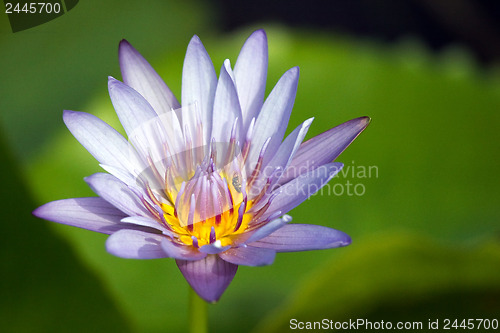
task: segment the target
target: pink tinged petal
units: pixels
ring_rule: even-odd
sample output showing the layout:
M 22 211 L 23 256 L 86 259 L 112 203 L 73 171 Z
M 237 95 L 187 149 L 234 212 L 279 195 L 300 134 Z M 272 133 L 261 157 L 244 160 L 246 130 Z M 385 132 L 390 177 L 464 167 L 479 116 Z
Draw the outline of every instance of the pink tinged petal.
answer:
M 270 159 L 276 152 L 283 139 L 288 123 L 293 106 L 297 89 L 299 72 L 298 67 L 294 67 L 286 72 L 280 79 L 266 100 L 256 121 L 252 137 L 252 146 L 250 150 L 248 159 L 249 163 L 256 163 L 261 149 L 267 138 L 272 138 L 266 151 L 266 155 L 264 159 L 264 164 L 268 163 Z
M 157 116 L 156 113 L 146 99 L 140 94 L 132 88 L 112 77 L 109 77 L 108 86 L 109 94 L 113 105 L 122 125 L 130 139 L 135 129 Z
M 170 257 L 175 259 L 191 261 L 196 260 L 200 260 L 206 257 L 208 254 L 200 252 L 191 246 L 180 245 L 173 243 L 170 239 L 164 238 L 161 243 L 161 245 L 165 253 Z
M 322 226 L 301 224 L 291 224 L 283 227 L 264 238 L 251 244 L 252 246 L 275 250 L 278 252 L 288 252 L 314 250 L 325 249 L 347 246 L 351 243 L 351 239 L 348 235 L 341 231 Z
M 234 277 L 238 266 L 222 260 L 218 255 L 209 255 L 203 259 L 197 261 L 177 260 L 177 264 L 182 274 L 190 285 L 201 298 L 208 302 L 217 302 Z
M 154 259 L 167 257 L 167 254 L 163 250 L 160 244 L 165 235 L 157 234 L 134 230 L 121 230 L 112 234 L 106 241 L 106 248 L 109 253 L 119 257 L 131 259 Z
M 231 69 L 229 60 L 225 60 L 220 72 L 220 76 L 215 94 L 213 114 L 212 129 L 212 133 L 211 137 L 215 138 L 215 142 L 229 143 L 231 135 L 231 129 L 236 119 L 237 119 L 237 127 L 239 131 L 238 136 L 235 138 L 240 142 L 242 142 L 243 132 L 241 122 L 242 119 L 241 110 L 234 82 L 231 76 Z
M 279 182 L 283 184 L 300 175 L 300 173 L 307 172 L 319 166 L 334 161 L 370 123 L 370 117 L 360 117 L 346 122 L 312 138 L 301 145 L 298 150 L 285 173 Z
M 297 206 L 320 189 L 333 177 L 340 171 L 343 165 L 344 164 L 336 162 L 321 166 L 300 176 L 277 189 L 275 192 L 279 193 L 273 200 L 266 213 L 269 215 L 276 211 L 281 211 L 282 214 L 286 213 Z
M 98 173 L 85 178 L 85 180 L 96 194 L 98 195 L 126 214 L 131 215 L 150 216 L 151 214 L 147 211 L 137 195 L 130 190 L 126 184 L 109 174 L 102 173 Z
M 91 197 L 89 198 L 77 198 L 67 199 L 50 202 L 36 209 L 33 213 L 37 217 L 63 224 L 69 225 L 102 233 L 109 234 L 121 229 L 128 228 L 133 228 L 133 226 L 125 226 L 119 221 L 126 216 L 125 214 L 103 199 L 99 197 Z
M 257 30 L 247 39 L 241 50 L 236 62 L 234 69 L 234 75 L 238 94 L 241 106 L 243 118 L 242 117 L 243 127 L 245 132 L 253 118 L 258 116 L 263 104 L 266 82 L 268 62 L 268 52 L 267 37 L 264 30 Z
M 216 87 L 217 87 L 217 77 L 211 60 L 200 39 L 195 34 L 188 45 L 183 67 L 182 80 L 182 85 L 183 125 L 188 127 L 192 134 L 196 133 L 196 117 L 194 113 L 199 112 L 203 126 L 204 136 L 204 144 L 210 142 L 213 106 Z
M 82 112 L 69 111 L 65 110 L 63 114 L 63 120 L 68 128 L 74 136 L 89 152 L 97 160 L 102 164 L 108 165 L 129 171 L 133 171 L 135 167 L 130 161 L 129 146 L 127 140 L 113 128 L 95 116 Z
M 169 88 L 148 62 L 143 57 L 132 45 L 125 40 L 121 40 L 119 47 L 119 59 L 123 82 L 137 91 L 144 97 L 158 114 L 168 112 L 180 108 L 179 103 Z
M 263 266 L 272 264 L 276 255 L 276 251 L 271 249 L 259 248 L 251 246 L 246 246 L 244 247 L 232 248 L 226 251 L 219 254 L 220 258 L 226 261 L 236 265 L 255 266 Z

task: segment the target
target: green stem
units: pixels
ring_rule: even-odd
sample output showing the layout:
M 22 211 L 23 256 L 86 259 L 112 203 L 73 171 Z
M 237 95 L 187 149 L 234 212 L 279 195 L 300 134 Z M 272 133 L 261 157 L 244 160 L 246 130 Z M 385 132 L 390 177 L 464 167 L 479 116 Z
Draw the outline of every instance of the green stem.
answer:
M 208 333 L 208 313 L 207 308 L 208 304 L 204 300 L 200 298 L 192 288 L 190 288 L 189 303 L 189 333 Z

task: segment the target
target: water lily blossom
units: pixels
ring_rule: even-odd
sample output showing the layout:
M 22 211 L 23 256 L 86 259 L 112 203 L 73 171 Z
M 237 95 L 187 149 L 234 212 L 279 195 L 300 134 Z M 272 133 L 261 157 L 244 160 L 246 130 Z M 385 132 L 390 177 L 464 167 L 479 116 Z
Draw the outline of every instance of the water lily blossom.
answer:
M 343 167 L 333 160 L 368 126 L 369 118 L 363 117 L 351 120 L 303 142 L 313 119 L 308 119 L 284 138 L 297 90 L 299 69 L 293 67 L 283 75 L 265 101 L 264 96 L 268 62 L 267 39 L 264 30 L 258 30 L 247 39 L 233 68 L 228 60 L 224 61 L 218 79 L 210 58 L 198 37 L 194 35 L 188 46 L 182 74 L 182 106 L 164 82 L 145 59 L 126 40 L 120 43 L 119 58 L 123 82 L 109 77 L 109 95 L 128 140 L 99 118 L 84 112 L 64 111 L 63 119 L 71 133 L 98 161 L 106 173 L 97 173 L 84 179 L 98 197 L 65 199 L 48 203 L 35 210 L 34 214 L 41 218 L 110 235 L 106 242 L 107 251 L 119 257 L 140 259 L 173 258 L 187 281 L 200 297 L 209 302 L 217 301 L 231 282 L 239 265 L 258 266 L 271 264 L 277 252 L 299 251 L 334 248 L 350 244 L 351 240 L 347 234 L 324 226 L 290 223 L 291 217 L 287 213 L 321 188 Z

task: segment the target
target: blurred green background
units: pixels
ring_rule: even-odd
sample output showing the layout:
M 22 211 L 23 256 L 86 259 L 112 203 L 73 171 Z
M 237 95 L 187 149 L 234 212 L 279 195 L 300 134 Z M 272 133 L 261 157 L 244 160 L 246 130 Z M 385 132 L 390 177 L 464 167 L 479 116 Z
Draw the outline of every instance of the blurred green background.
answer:
M 500 139 L 500 76 L 494 58 L 477 57 L 470 45 L 454 44 L 433 52 L 425 41 L 410 34 L 389 42 L 307 25 L 294 26 L 263 12 L 253 22 L 229 29 L 222 23 L 229 10 L 218 1 L 105 1 L 81 1 L 73 10 L 49 23 L 13 34 L 5 14 L 0 14 L 0 101 L 2 212 L 0 332 L 183 332 L 187 326 L 187 285 L 172 260 L 133 261 L 113 257 L 104 250 L 106 236 L 33 218 L 30 211 L 43 203 L 57 199 L 93 195 L 82 178 L 101 169 L 72 136 L 62 122 L 62 109 L 85 111 L 100 117 L 121 130 L 107 94 L 107 75 L 120 78 L 117 56 L 118 41 L 126 37 L 154 66 L 176 95 L 180 96 L 182 63 L 186 47 L 193 34 L 199 35 L 212 58 L 217 72 L 226 57 L 234 61 L 244 41 L 253 30 L 265 27 L 269 42 L 268 93 L 285 70 L 298 65 L 301 70 L 298 93 L 288 130 L 310 117 L 315 116 L 308 138 L 355 117 L 369 115 L 373 124 L 337 159 L 346 165 L 343 174 L 331 181 L 330 186 L 291 212 L 295 222 L 320 224 L 345 231 L 354 238 L 351 247 L 313 252 L 279 254 L 272 266 L 256 268 L 242 267 L 218 304 L 209 306 L 211 332 L 287 332 L 291 318 L 309 322 L 326 318 L 336 321 L 363 318 L 373 321 L 418 321 L 427 325 L 428 319 L 500 318 L 500 218 L 499 201 Z

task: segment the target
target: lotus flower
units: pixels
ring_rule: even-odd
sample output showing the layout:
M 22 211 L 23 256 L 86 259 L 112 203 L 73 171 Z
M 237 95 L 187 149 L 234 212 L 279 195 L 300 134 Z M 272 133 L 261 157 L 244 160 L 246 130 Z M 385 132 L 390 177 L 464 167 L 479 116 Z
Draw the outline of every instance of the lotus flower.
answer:
M 182 74 L 182 107 L 168 87 L 145 59 L 124 39 L 119 45 L 119 58 L 124 83 L 109 77 L 109 92 L 112 103 L 128 137 L 128 141 L 108 124 L 88 113 L 64 111 L 63 119 L 72 134 L 99 162 L 106 173 L 97 173 L 84 179 L 99 197 L 65 199 L 48 203 L 35 210 L 34 216 L 110 235 L 106 242 L 107 251 L 119 257 L 140 259 L 173 258 L 187 281 L 200 297 L 209 302 L 217 301 L 233 279 L 239 265 L 258 266 L 271 264 L 277 252 L 301 251 L 332 248 L 349 245 L 351 240 L 347 234 L 324 226 L 301 224 L 288 224 L 292 219 L 287 213 L 321 188 L 343 167 L 333 160 L 368 126 L 369 118 L 363 117 L 351 120 L 302 143 L 313 119 L 306 120 L 283 139 L 296 94 L 299 72 L 297 67 L 287 70 L 264 102 L 268 58 L 266 33 L 260 30 L 253 33 L 244 44 L 233 69 L 229 60 L 223 62 L 218 80 L 210 58 L 198 37 L 194 35 L 188 46 Z

